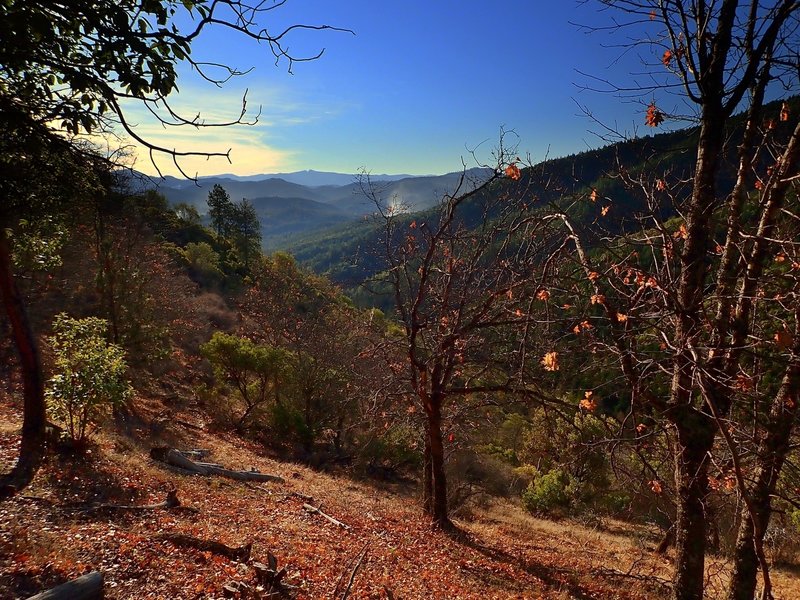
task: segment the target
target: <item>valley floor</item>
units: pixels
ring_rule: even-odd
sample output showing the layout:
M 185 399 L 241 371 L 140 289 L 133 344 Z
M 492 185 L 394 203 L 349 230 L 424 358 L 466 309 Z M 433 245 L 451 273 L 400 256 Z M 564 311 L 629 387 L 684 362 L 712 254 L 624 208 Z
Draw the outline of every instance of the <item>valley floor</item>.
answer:
M 314 471 L 301 465 L 277 462 L 259 455 L 258 448 L 233 436 L 217 435 L 175 423 L 157 400 L 152 402 L 150 414 L 129 425 L 126 433 L 103 432 L 88 459 L 49 458 L 30 487 L 16 497 L 0 504 L 0 598 L 23 598 L 91 570 L 104 571 L 107 599 L 184 599 L 221 598 L 223 584 L 232 581 L 254 582 L 253 568 L 214 554 L 177 546 L 156 536 L 162 533 L 179 532 L 236 546 L 253 542 L 252 560 L 266 562 L 269 550 L 287 570 L 286 581 L 297 588 L 298 598 L 341 598 L 360 553 L 365 552 L 347 597 L 354 599 L 476 598 L 613 599 L 640 599 L 664 597 L 670 559 L 653 555 L 654 539 L 613 521 L 589 527 L 568 521 L 552 522 L 534 519 L 512 503 L 496 502 L 457 522 L 457 532 L 432 531 L 413 498 L 404 492 Z M 183 475 L 149 459 L 149 447 L 158 442 L 181 448 L 209 448 L 213 461 L 235 468 L 254 468 L 283 476 L 286 483 L 251 483 Z M 0 403 L 0 469 L 7 471 L 15 459 L 20 414 L 4 401 Z M 143 505 L 159 502 L 173 488 L 186 509 L 146 510 L 90 509 L 97 504 Z M 777 598 L 788 600 L 800 597 L 800 576 L 776 569 L 774 576 Z M 347 531 L 303 509 L 303 496 L 313 496 L 314 505 L 350 526 Z M 724 589 L 725 564 L 712 559 L 709 569 L 710 592 Z M 179 419 L 202 427 L 199 417 L 186 412 Z

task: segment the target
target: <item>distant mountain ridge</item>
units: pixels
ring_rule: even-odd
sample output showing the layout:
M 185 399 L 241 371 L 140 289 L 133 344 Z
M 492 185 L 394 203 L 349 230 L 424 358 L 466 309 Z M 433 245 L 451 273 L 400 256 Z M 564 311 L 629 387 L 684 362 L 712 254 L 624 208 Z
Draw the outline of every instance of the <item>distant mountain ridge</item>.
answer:
M 263 245 L 266 250 L 276 249 L 279 237 L 281 246 L 287 243 L 287 235 L 305 234 L 348 221 L 355 222 L 374 212 L 376 207 L 372 199 L 367 196 L 357 176 L 314 171 L 302 171 L 283 175 L 290 176 L 291 181 L 283 177 L 260 175 L 241 177 L 225 175 L 198 178 L 196 182 L 167 176 L 154 182 L 156 188 L 171 204 L 185 203 L 193 205 L 202 216 L 207 212 L 207 196 L 214 185 L 221 185 L 228 193 L 233 201 L 248 200 L 254 204 L 261 220 Z M 487 169 L 475 168 L 468 171 L 426 176 L 384 175 L 369 175 L 369 181 L 384 205 L 402 206 L 406 211 L 420 211 L 435 205 L 444 194 L 453 192 L 461 182 L 468 188 L 485 180 L 492 172 Z M 321 182 L 346 180 L 347 183 L 334 184 Z M 313 182 L 317 186 L 297 181 Z
M 213 177 L 229 179 L 236 181 L 260 181 L 274 178 L 301 185 L 313 187 L 326 186 L 345 186 L 356 182 L 359 176 L 358 174 L 350 174 L 311 170 L 302 170 L 302 171 L 241 176 L 232 174 L 221 174 Z M 425 177 L 430 175 L 392 174 L 370 174 L 371 179 L 378 181 L 397 181 L 403 179 L 418 177 Z
M 573 216 L 577 226 L 597 218 L 597 207 L 587 199 L 593 189 L 602 197 L 613 198 L 612 214 L 604 220 L 610 235 L 632 228 L 638 230 L 641 224 L 636 215 L 646 213 L 648 208 L 640 205 L 641 199 L 626 189 L 619 177 L 614 176 L 622 166 L 634 177 L 640 173 L 670 173 L 674 179 L 691 178 L 695 166 L 699 131 L 696 126 L 623 141 L 599 148 L 545 161 L 522 171 L 520 182 L 501 179 L 462 206 L 462 218 L 467 222 L 477 211 L 483 196 L 511 193 L 521 189 L 529 197 L 531 206 L 566 205 L 579 200 Z M 314 272 L 322 274 L 354 293 L 362 282 L 386 268 L 381 247 L 383 231 L 375 220 L 362 220 L 357 222 L 336 224 L 323 230 L 305 232 L 292 238 L 279 248 L 292 254 L 298 262 Z M 740 114 L 730 121 L 728 127 L 729 140 L 725 152 L 726 163 L 718 177 L 728 182 L 736 176 L 735 162 L 736 150 L 745 122 L 745 116 Z M 422 221 L 436 218 L 436 212 L 427 206 L 417 214 L 402 215 L 401 220 Z M 764 115 L 778 115 L 783 101 L 774 101 L 764 106 Z M 786 99 L 793 111 L 800 111 L 800 97 Z M 663 217 L 674 215 L 674 211 L 664 209 Z M 760 166 L 766 170 L 766 162 Z

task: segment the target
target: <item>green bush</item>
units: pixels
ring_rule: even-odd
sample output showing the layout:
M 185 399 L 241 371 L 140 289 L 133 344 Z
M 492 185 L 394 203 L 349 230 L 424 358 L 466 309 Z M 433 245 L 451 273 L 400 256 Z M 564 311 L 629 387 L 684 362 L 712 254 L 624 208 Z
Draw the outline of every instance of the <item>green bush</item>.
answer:
M 46 397 L 50 411 L 57 419 L 65 424 L 67 433 L 75 447 L 85 444 L 92 432 L 92 426 L 100 415 L 112 407 L 122 404 L 132 394 L 132 389 L 125 375 L 127 369 L 122 348 L 106 341 L 107 324 L 105 320 L 93 317 L 75 320 L 62 313 L 55 317 L 53 326 L 54 335 L 51 339 L 55 355 L 55 374 L 49 382 Z
M 523 505 L 531 513 L 543 515 L 552 515 L 560 513 L 569 508 L 571 496 L 571 480 L 568 474 L 558 468 L 545 473 L 539 473 L 522 494 Z
M 294 407 L 283 404 L 277 404 L 272 406 L 271 413 L 272 418 L 271 429 L 277 442 L 298 442 L 307 448 L 313 442 L 316 436 L 306 423 L 302 413 Z
M 201 355 L 211 363 L 218 383 L 224 384 L 234 390 L 245 407 L 236 420 L 236 428 L 241 432 L 253 423 L 257 423 L 261 414 L 269 403 L 279 403 L 278 398 L 283 390 L 285 380 L 288 376 L 287 370 L 290 363 L 290 353 L 280 348 L 259 344 L 249 339 L 216 331 L 208 342 L 200 346 Z

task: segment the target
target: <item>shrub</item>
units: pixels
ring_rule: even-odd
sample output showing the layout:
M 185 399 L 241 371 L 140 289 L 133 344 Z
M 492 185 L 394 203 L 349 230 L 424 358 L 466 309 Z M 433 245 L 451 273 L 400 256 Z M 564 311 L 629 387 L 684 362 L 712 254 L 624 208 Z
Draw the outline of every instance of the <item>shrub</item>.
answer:
M 535 514 L 556 514 L 562 512 L 570 506 L 571 487 L 570 477 L 560 469 L 555 469 L 546 473 L 537 475 L 522 494 L 523 504 L 527 510 Z
M 276 404 L 272 406 L 272 432 L 276 441 L 280 443 L 298 442 L 305 447 L 310 447 L 314 440 L 315 436 L 315 432 L 310 429 L 303 416 L 295 407 L 282 404 Z
M 244 405 L 244 410 L 236 420 L 236 427 L 240 432 L 245 430 L 250 423 L 259 421 L 260 414 L 269 402 L 276 402 L 287 374 L 290 355 L 286 350 L 266 345 L 260 345 L 248 339 L 216 331 L 210 341 L 200 346 L 201 355 L 211 363 L 218 381 L 227 385 L 234 389 Z
M 52 414 L 66 425 L 66 431 L 73 445 L 78 447 L 84 444 L 93 431 L 91 427 L 100 415 L 111 407 L 119 406 L 131 395 L 132 389 L 125 375 L 127 369 L 122 348 L 106 341 L 107 324 L 105 320 L 93 317 L 74 319 L 62 313 L 55 317 L 53 326 L 54 335 L 51 339 L 55 355 L 55 374 L 49 382 L 46 398 Z

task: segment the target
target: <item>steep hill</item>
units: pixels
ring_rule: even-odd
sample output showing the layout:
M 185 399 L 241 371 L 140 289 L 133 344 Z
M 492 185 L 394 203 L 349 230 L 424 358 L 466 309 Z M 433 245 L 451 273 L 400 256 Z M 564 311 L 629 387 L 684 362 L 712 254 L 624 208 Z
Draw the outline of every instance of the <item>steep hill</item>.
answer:
M 206 417 L 179 397 L 137 398 L 138 414 L 117 426 L 108 426 L 87 459 L 51 456 L 25 494 L 0 503 L 0 598 L 21 599 L 92 570 L 104 572 L 106 597 L 118 600 L 221 598 L 224 584 L 245 582 L 259 599 L 253 561 L 267 563 L 270 551 L 286 571 L 285 581 L 298 599 L 340 597 L 351 578 L 350 599 L 510 599 L 514 598 L 643 600 L 664 597 L 670 561 L 651 552 L 658 538 L 635 536 L 627 525 L 606 518 L 588 527 L 575 522 L 553 523 L 532 518 L 515 505 L 501 500 L 463 513 L 452 533 L 431 530 L 416 505 L 414 487 L 354 480 L 267 458 L 258 446 L 231 435 L 212 433 Z M 254 468 L 284 477 L 285 483 L 251 483 L 187 475 L 148 458 L 149 448 L 155 444 L 208 449 L 212 460 L 237 468 Z M 6 469 L 16 455 L 15 441 L 21 421 L 18 409 L 4 398 L 0 405 L 0 468 Z M 238 562 L 216 552 L 183 546 L 164 538 L 180 534 L 237 547 L 253 543 L 249 561 Z M 772 570 L 776 598 L 798 598 L 798 579 L 790 571 Z M 711 558 L 709 598 L 725 588 L 726 564 Z M 133 508 L 162 502 L 168 490 L 175 490 L 181 506 L 174 508 Z M 346 530 L 303 508 L 309 502 L 348 526 Z

